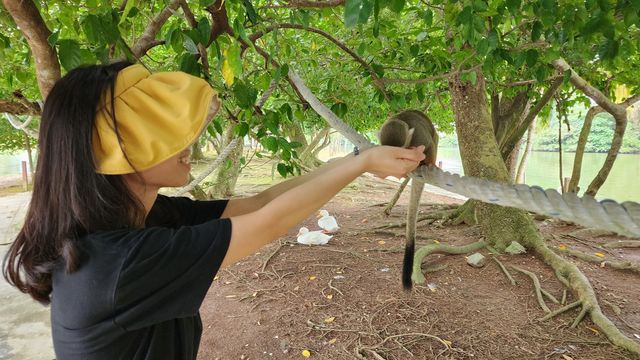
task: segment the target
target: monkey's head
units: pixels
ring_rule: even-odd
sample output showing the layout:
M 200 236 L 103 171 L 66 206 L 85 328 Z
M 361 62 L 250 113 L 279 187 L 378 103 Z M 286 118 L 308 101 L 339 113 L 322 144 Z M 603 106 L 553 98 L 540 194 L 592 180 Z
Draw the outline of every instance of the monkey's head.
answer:
M 407 147 L 410 143 L 414 132 L 414 128 L 409 128 L 408 124 L 395 118 L 389 118 L 382 126 L 378 134 L 379 140 L 381 145 L 395 146 L 400 147 Z

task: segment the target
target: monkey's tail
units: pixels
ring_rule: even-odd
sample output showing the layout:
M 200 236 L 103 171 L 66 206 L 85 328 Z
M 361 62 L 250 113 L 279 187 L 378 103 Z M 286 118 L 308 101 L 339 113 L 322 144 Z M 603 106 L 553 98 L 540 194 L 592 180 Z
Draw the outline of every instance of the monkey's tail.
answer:
M 415 242 L 407 240 L 403 262 L 402 283 L 404 290 L 412 290 L 412 276 L 414 257 L 415 246 Z
M 403 263 L 402 283 L 405 290 L 411 290 L 412 286 L 412 276 L 415 250 L 415 246 L 417 215 L 418 214 L 421 197 L 424 187 L 424 183 L 420 182 L 412 182 L 411 187 L 411 193 L 409 205 L 407 213 L 406 238 L 405 253 Z

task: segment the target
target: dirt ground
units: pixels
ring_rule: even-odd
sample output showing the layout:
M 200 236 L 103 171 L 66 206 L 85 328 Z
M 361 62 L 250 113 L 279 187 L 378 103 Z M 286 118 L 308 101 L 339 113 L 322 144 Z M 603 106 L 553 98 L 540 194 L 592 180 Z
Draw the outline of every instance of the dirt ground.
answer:
M 412 292 L 403 291 L 400 280 L 404 241 L 402 228 L 390 229 L 397 235 L 374 232 L 374 226 L 402 222 L 408 199 L 407 190 L 389 218 L 383 217 L 381 204 L 394 194 L 396 185 L 369 177 L 361 177 L 325 206 L 341 225 L 341 231 L 325 246 L 306 246 L 295 243 L 297 229 L 243 261 L 219 272 L 201 309 L 204 330 L 199 359 L 299 359 L 307 357 L 322 359 L 507 359 L 633 359 L 632 355 L 613 346 L 587 318 L 575 329 L 570 326 L 580 309 L 574 309 L 545 322 L 538 321 L 545 314 L 537 302 L 531 279 L 512 270 L 517 286 L 511 284 L 493 260 L 480 269 L 467 265 L 463 255 L 431 255 L 424 260 L 423 269 L 437 270 L 426 274 L 428 284 L 415 286 Z M 573 259 L 592 282 L 604 312 L 628 337 L 640 339 L 640 273 L 617 270 Z M 640 249 L 602 249 L 597 245 L 619 239 L 615 237 L 572 237 L 566 235 L 580 228 L 559 221 L 545 220 L 537 223 L 551 245 L 580 250 L 590 254 L 603 253 L 606 259 L 640 260 Z M 418 241 L 417 246 L 434 241 L 463 246 L 481 237 L 478 227 L 437 224 L 419 226 L 419 233 L 427 238 Z M 550 269 L 534 256 L 524 254 L 514 256 L 500 255 L 499 259 L 507 266 L 514 265 L 537 273 L 543 287 L 561 300 L 564 288 Z M 460 200 L 426 193 L 423 198 L 422 214 L 439 210 L 443 204 L 459 204 Z M 259 185 L 243 186 L 241 178 L 240 193 L 250 194 L 264 187 Z M 312 216 L 302 224 L 313 230 L 318 228 Z M 562 306 L 547 302 L 552 310 Z M 573 302 L 573 296 L 568 294 L 566 304 Z M 481 250 L 482 255 L 491 256 L 487 250 Z

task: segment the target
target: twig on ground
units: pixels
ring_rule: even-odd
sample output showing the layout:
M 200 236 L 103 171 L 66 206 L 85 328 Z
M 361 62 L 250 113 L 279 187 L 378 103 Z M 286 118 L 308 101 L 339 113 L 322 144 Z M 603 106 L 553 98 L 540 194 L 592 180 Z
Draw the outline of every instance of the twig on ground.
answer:
M 577 236 L 569 234 L 563 234 L 565 235 L 560 235 L 564 238 L 566 238 L 580 243 L 586 246 L 599 250 L 606 252 L 612 255 L 614 255 L 611 251 L 598 244 L 593 242 L 593 241 L 586 240 Z
M 640 263 L 636 263 L 629 261 L 606 260 L 602 257 L 585 253 L 580 251 L 566 248 L 565 250 L 553 249 L 560 253 L 565 253 L 569 255 L 580 259 L 589 262 L 598 264 L 602 267 L 608 266 L 615 269 L 620 270 L 628 270 L 633 272 L 640 273 Z
M 269 262 L 273 257 L 273 256 L 281 250 L 284 245 L 289 244 L 291 243 L 287 241 L 282 242 L 284 241 L 279 240 L 279 244 L 264 262 L 262 266 L 261 271 L 264 272 Z
M 588 312 L 589 311 L 589 307 L 585 306 L 583 306 L 581 311 L 574 321 L 571 326 L 571 328 L 575 328 L 582 320 Z
M 538 303 L 543 310 L 548 313 L 551 312 L 551 311 L 546 304 L 542 296 L 541 286 L 538 277 L 533 273 L 515 266 L 511 265 L 511 268 L 529 276 L 532 279 L 534 286 Z
M 492 257 L 492 258 L 498 265 L 502 271 L 506 276 L 508 278 L 512 285 L 517 285 L 517 283 L 510 273 L 506 268 L 496 257 Z
M 344 294 L 337 288 L 332 285 L 332 283 L 333 279 L 331 279 L 328 284 L 329 288 L 333 289 L 335 291 L 341 295 L 344 296 Z
M 538 320 L 542 321 L 545 321 L 550 319 L 558 315 L 574 308 L 582 304 L 582 302 L 581 301 L 577 301 L 570 304 L 560 308 L 554 311 L 549 313 L 543 317 Z
M 630 240 L 622 241 L 624 240 L 620 240 L 618 241 L 610 242 L 603 245 L 601 245 L 605 248 L 611 248 L 615 249 L 620 248 L 640 248 L 640 241 L 636 240 Z

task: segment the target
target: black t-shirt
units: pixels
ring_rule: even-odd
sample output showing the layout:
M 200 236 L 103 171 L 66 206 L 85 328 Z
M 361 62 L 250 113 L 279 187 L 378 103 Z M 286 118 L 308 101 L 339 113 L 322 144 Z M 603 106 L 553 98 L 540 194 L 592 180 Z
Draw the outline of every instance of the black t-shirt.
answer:
M 79 240 L 82 261 L 80 269 L 67 275 L 62 264 L 54 270 L 51 309 L 52 335 L 57 360 L 172 359 L 196 359 L 202 329 L 199 308 L 227 252 L 231 234 L 231 220 L 219 218 L 226 207 L 227 201 L 194 201 L 187 198 L 175 198 L 159 196 L 147 219 L 147 226 L 143 229 L 128 229 L 93 233 Z

